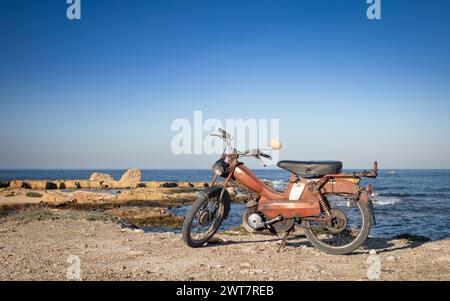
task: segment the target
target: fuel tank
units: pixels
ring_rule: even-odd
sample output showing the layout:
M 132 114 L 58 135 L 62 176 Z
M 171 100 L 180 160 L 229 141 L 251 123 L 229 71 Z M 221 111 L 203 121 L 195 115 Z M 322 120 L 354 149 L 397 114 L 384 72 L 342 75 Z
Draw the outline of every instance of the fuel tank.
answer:
M 263 192 L 263 189 L 264 185 L 254 173 L 243 164 L 240 164 L 235 168 L 233 176 L 235 179 L 247 188 L 252 191 L 259 194 Z
M 243 164 L 241 164 L 236 167 L 234 171 L 233 176 L 237 181 L 251 191 L 260 195 L 262 200 L 270 199 L 275 200 L 285 199 L 285 193 L 276 191 L 269 187 L 259 180 L 259 178 L 249 169 Z

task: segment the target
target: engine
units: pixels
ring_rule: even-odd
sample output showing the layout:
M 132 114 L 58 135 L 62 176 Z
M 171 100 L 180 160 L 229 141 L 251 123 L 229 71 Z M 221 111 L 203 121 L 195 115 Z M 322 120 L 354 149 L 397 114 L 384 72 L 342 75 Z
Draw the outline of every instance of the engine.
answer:
M 257 230 L 263 228 L 265 228 L 266 224 L 263 217 L 260 214 L 256 213 L 252 213 L 252 214 L 248 216 L 247 221 L 248 224 L 252 229 Z

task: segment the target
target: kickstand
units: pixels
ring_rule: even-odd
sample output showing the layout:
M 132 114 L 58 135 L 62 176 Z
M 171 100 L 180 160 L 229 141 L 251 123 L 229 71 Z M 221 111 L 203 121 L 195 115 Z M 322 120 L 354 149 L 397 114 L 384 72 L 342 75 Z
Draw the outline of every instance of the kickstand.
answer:
M 277 251 L 279 254 L 285 246 L 287 241 L 287 239 L 291 231 L 290 230 L 285 232 L 280 245 Z

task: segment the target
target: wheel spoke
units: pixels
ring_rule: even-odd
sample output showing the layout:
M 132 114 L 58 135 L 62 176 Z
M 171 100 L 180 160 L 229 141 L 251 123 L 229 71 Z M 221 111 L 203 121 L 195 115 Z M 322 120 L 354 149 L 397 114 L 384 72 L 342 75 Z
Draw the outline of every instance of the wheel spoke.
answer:
M 221 216 L 223 213 L 223 207 L 216 196 L 216 198 L 212 198 L 207 201 L 201 206 L 199 208 L 195 214 L 191 222 L 190 229 L 191 237 L 193 240 L 200 241 L 207 239 L 217 228 L 221 221 Z
M 353 243 L 358 237 L 362 231 L 363 224 L 362 217 L 362 212 L 360 206 L 355 203 L 355 206 L 347 206 L 348 200 L 341 196 L 333 195 L 329 202 L 332 206 L 331 210 L 333 215 L 333 222 L 328 224 L 320 222 L 310 221 L 309 226 L 312 234 L 323 244 L 332 247 L 338 248 L 347 246 Z

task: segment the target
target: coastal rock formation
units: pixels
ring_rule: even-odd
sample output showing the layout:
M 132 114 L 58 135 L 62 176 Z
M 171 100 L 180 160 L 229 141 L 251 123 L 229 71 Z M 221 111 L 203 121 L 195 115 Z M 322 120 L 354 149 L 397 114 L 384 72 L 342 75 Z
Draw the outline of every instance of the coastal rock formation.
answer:
M 138 170 L 135 172 L 130 172 L 133 176 L 124 175 L 122 181 L 108 180 L 50 180 L 52 181 L 44 180 L 18 180 L 4 181 L 0 183 L 0 186 L 4 188 L 23 189 L 45 190 L 68 189 L 117 189 L 142 188 L 174 188 L 178 187 L 183 188 L 204 188 L 209 186 L 209 184 L 204 182 L 178 182 L 174 183 L 158 181 L 139 181 L 140 176 L 139 175 L 140 171 Z M 100 176 L 94 176 L 94 173 L 90 179 L 106 179 L 106 177 Z
M 140 170 L 138 169 L 129 169 L 123 174 L 120 180 L 120 182 L 125 183 L 134 183 L 139 182 L 141 181 L 141 177 L 142 175 Z
M 191 203 L 196 200 L 197 196 L 197 190 L 194 188 L 141 188 L 137 189 L 129 190 L 121 192 L 118 196 L 118 201 L 122 203 L 126 202 L 141 201 L 153 201 L 165 206 L 178 205 L 182 205 L 186 203 Z
M 90 177 L 89 181 L 99 181 L 97 182 L 104 181 L 114 181 L 113 177 L 111 175 L 107 174 L 94 172 Z
M 46 191 L 42 197 L 42 201 L 44 204 L 56 206 L 57 206 L 65 205 L 76 202 L 74 198 L 70 197 L 66 194 L 61 192 L 50 192 Z
M 59 187 L 60 181 L 42 181 L 38 180 L 26 181 L 13 180 L 15 181 L 11 181 L 9 187 L 14 189 L 18 189 L 22 188 L 27 189 L 32 189 L 43 190 L 48 189 L 46 190 L 58 189 Z
M 113 194 L 82 191 L 77 191 L 69 193 L 65 193 L 60 191 L 45 191 L 42 199 L 42 203 L 55 206 L 59 206 L 64 205 L 76 203 L 77 204 L 107 203 L 112 203 L 117 201 L 117 196 L 113 195 Z
M 8 187 L 15 189 L 22 188 L 26 188 L 24 187 L 23 186 L 24 182 L 22 181 L 14 180 L 10 182 L 10 186 Z
M 75 200 L 77 204 L 94 203 L 107 203 L 116 202 L 117 200 L 117 196 L 112 194 L 104 193 L 89 192 L 83 191 L 76 191 L 68 194 L 69 197 L 74 199 Z

